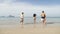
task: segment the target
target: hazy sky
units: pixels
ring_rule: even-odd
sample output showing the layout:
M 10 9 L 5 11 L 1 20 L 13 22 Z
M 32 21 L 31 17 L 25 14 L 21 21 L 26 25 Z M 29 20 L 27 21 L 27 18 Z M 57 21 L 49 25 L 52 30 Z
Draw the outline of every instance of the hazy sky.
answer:
M 0 16 L 6 16 L 10 15 L 19 16 L 21 12 L 24 12 L 25 14 L 25 16 L 32 16 L 34 12 L 35 14 L 36 12 L 37 16 L 40 16 L 42 10 L 43 11 L 44 10 L 47 16 L 58 17 L 60 17 L 60 0 L 0 0 Z

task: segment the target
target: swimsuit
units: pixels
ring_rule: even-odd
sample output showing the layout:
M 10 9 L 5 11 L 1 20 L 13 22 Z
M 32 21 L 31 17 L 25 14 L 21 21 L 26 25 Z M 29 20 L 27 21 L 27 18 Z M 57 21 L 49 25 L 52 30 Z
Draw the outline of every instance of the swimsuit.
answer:
M 46 17 L 40 17 L 44 19 Z

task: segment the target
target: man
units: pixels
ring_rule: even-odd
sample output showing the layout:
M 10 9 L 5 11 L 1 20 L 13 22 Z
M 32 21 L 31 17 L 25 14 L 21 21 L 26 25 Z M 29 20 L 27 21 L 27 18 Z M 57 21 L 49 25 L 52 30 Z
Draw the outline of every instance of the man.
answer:
M 21 19 L 20 22 L 21 23 L 23 24 L 24 20 L 24 12 L 22 12 L 20 16 Z
M 45 15 L 44 11 L 42 11 L 41 16 L 41 20 L 45 25 L 46 23 L 46 13 Z

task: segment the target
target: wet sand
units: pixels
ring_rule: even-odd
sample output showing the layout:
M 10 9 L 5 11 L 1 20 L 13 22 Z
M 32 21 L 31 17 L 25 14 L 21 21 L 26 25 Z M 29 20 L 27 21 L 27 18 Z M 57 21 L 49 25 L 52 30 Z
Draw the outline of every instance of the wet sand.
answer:
M 13 26 L 13 25 L 5 27 L 0 27 L 0 34 L 60 34 L 60 26 L 45 26 L 38 24 L 31 24 L 29 25 L 17 25 Z

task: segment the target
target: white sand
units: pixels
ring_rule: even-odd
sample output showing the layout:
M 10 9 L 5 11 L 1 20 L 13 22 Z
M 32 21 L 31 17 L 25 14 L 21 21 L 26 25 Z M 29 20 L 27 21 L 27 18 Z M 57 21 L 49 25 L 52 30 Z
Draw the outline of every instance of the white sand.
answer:
M 36 25 L 32 24 L 34 25 L 29 24 L 31 25 L 20 25 L 12 26 L 4 27 L 0 27 L 0 34 L 60 34 L 60 26 L 43 26 L 39 24 L 34 24 Z

